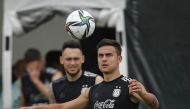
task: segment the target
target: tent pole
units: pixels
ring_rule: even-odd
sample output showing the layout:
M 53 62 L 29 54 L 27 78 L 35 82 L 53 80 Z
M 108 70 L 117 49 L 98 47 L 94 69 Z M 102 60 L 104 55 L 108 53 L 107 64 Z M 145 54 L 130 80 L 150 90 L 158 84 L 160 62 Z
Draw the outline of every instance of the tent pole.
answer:
M 3 79 L 2 77 L 3 82 L 2 80 L 3 86 L 3 109 L 11 109 L 12 107 L 12 88 L 11 90 L 12 84 L 12 75 L 11 77 L 12 73 L 12 36 L 11 25 L 8 17 L 4 13 L 3 20 L 3 29 L 2 46 L 2 75 Z

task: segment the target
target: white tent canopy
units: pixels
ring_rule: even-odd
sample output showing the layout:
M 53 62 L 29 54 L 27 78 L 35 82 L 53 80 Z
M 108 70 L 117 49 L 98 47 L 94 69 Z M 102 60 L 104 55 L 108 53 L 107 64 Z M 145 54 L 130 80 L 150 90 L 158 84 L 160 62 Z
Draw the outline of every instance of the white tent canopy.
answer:
M 12 48 L 13 36 L 18 36 L 23 35 L 31 31 L 35 28 L 54 17 L 54 15 L 60 15 L 64 17 L 65 17 L 71 12 L 77 9 L 83 9 L 91 13 L 95 19 L 96 21 L 96 25 L 99 26 L 115 27 L 116 29 L 116 38 L 119 42 L 121 40 L 120 38 L 122 38 L 122 46 L 123 50 L 122 54 L 123 56 L 123 60 L 120 67 L 122 73 L 123 72 L 125 76 L 127 71 L 126 57 L 127 59 L 126 35 L 125 31 L 124 12 L 123 10 L 126 8 L 126 0 L 5 0 L 4 3 L 4 10 L 3 33 L 3 37 L 2 41 L 3 46 L 2 59 L 3 84 L 3 105 L 4 103 L 3 109 L 11 109 L 11 82 L 12 54 Z M 119 37 L 119 35 L 123 35 L 121 36 Z

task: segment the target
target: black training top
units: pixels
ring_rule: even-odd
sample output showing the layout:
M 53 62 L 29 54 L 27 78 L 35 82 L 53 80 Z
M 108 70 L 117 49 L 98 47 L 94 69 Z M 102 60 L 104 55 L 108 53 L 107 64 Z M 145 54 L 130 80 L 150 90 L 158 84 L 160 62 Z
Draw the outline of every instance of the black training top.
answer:
M 120 77 L 112 81 L 108 82 L 103 81 L 103 82 L 99 84 L 92 87 L 91 88 L 89 93 L 90 109 L 138 109 L 138 103 L 134 103 L 130 100 L 128 84 L 129 84 L 128 80 L 129 80 L 128 78 L 124 76 L 120 76 Z
M 80 95 L 83 88 L 91 87 L 91 86 L 95 84 L 95 79 L 97 75 L 93 73 L 85 71 L 84 71 L 82 76 L 76 81 L 71 82 L 69 81 L 68 80 L 66 76 L 64 76 L 61 78 L 55 81 L 54 80 L 52 84 L 53 92 L 53 93 L 55 97 L 57 103 L 61 103 L 66 102 L 72 100 L 76 98 Z

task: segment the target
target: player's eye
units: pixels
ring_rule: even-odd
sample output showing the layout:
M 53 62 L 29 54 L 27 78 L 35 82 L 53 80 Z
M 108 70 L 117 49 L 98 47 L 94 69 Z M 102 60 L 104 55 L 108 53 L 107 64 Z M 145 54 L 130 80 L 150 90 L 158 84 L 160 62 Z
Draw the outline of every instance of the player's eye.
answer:
M 80 59 L 78 58 L 73 58 L 74 61 L 78 61 Z
M 111 57 L 113 55 L 110 53 L 105 55 L 107 56 L 105 57 Z
M 98 58 L 103 58 L 104 55 L 102 54 L 98 54 Z
M 67 61 L 71 61 L 73 59 L 71 58 L 66 58 Z

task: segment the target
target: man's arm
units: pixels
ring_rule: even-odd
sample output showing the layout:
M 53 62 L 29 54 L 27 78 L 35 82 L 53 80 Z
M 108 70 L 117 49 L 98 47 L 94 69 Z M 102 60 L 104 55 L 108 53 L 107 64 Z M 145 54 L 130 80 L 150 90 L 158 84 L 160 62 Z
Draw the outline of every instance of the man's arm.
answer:
M 30 66 L 27 67 L 27 71 L 32 82 L 43 95 L 47 98 L 49 97 L 49 94 L 48 87 L 46 87 L 46 85 L 40 80 L 40 76 L 42 72 L 41 73 L 41 69 L 40 69 L 38 64 L 34 63 L 31 63 Z
M 35 85 L 40 92 L 47 98 L 49 97 L 49 94 L 48 87 L 46 87 L 44 83 L 41 81 L 39 77 L 36 77 L 35 73 L 38 72 L 40 72 L 35 70 L 33 72 L 29 72 L 29 73 L 31 80 Z
M 147 91 L 143 85 L 144 84 L 142 84 L 138 81 L 134 79 L 130 81 L 129 84 L 129 93 L 132 95 L 131 98 L 133 102 L 143 101 L 144 102 L 150 107 L 153 109 L 155 109 L 159 108 L 159 103 L 156 97 L 156 96 L 151 93 L 147 92 Z
M 24 107 L 19 108 L 21 109 L 67 109 L 62 107 L 64 106 L 61 106 L 64 104 L 51 104 L 49 105 L 42 105 L 34 106 Z
M 79 97 L 71 101 L 64 103 L 56 104 L 52 104 L 39 106 L 23 107 L 19 109 L 83 109 L 87 108 L 89 102 L 89 98 L 88 96 L 89 92 L 89 88 L 85 90 L 84 90 Z
M 51 82 L 50 86 L 49 95 L 49 101 L 52 105 L 52 103 L 56 103 L 55 97 L 54 94 L 53 90 L 52 86 L 53 87 Z

